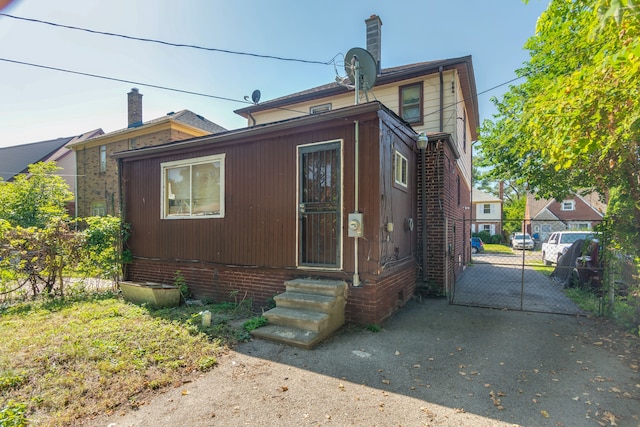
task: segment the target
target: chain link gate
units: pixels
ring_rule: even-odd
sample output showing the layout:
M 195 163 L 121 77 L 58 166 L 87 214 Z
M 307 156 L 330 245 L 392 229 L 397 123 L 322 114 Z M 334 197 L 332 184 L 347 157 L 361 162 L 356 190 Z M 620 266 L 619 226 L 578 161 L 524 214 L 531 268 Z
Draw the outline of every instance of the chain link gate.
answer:
M 565 261 L 548 265 L 542 259 L 542 245 L 555 231 L 580 231 L 592 236 L 593 230 L 587 229 L 566 230 L 566 225 L 562 224 L 561 230 L 558 221 L 538 221 L 534 224 L 522 221 L 511 223 L 503 221 L 503 230 L 512 230 L 532 236 L 533 249 L 516 249 L 512 247 L 513 234 L 492 236 L 488 233 L 480 233 L 485 243 L 497 242 L 484 249 L 470 255 L 470 260 L 455 270 L 461 271 L 451 288 L 449 298 L 452 304 L 515 310 L 567 314 L 580 314 L 581 310 L 565 294 L 565 288 L 574 284 L 577 274 L 587 273 L 587 267 L 576 266 L 576 256 L 585 256 L 582 247 L 574 249 L 574 256 L 567 256 Z M 602 269 L 597 266 L 590 266 L 589 274 L 602 277 Z M 569 240 L 584 236 L 572 233 Z M 568 248 L 571 242 L 567 242 L 564 246 Z M 459 225 L 463 226 L 465 221 L 461 220 Z

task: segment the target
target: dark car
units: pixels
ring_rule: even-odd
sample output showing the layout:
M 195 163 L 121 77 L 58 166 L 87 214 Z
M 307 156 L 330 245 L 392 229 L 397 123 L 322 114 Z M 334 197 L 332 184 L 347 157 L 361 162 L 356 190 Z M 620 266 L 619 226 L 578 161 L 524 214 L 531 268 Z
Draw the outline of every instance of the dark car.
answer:
M 597 239 L 579 239 L 572 243 L 559 259 L 556 268 L 551 276 L 565 283 L 565 287 L 579 287 L 596 291 L 602 289 L 603 267 L 601 260 L 601 247 Z
M 473 254 L 484 251 L 484 244 L 482 240 L 478 237 L 472 237 L 471 240 L 471 251 Z

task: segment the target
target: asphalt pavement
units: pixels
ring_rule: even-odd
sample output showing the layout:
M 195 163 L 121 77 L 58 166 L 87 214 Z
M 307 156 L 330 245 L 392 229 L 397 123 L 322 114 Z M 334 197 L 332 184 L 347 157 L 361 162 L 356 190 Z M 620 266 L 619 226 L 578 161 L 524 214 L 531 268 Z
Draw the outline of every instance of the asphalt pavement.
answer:
M 121 409 L 109 416 L 89 420 L 88 424 L 103 426 L 275 426 L 323 425 L 390 426 L 513 426 L 640 426 L 640 383 L 638 339 L 617 330 L 603 320 L 576 316 L 468 307 L 449 305 L 446 299 L 415 299 L 402 308 L 377 332 L 347 326 L 311 351 L 259 340 L 243 343 L 220 359 L 219 366 L 191 382 L 176 387 L 149 399 L 137 410 Z

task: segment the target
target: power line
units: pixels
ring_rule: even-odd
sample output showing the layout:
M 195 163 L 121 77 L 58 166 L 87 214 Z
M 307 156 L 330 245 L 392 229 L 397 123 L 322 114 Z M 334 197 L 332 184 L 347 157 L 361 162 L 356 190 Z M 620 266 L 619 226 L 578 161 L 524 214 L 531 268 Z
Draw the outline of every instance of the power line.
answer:
M 113 81 L 131 84 L 146 87 L 186 94 L 239 103 L 253 105 L 253 102 L 197 92 L 185 90 L 147 83 L 88 73 L 61 68 L 37 64 L 0 57 L 0 61 L 60 72 Z M 477 93 L 471 98 L 476 98 L 481 95 L 528 76 L 524 75 L 512 79 Z M 444 111 L 458 104 L 466 102 L 468 98 L 464 98 L 451 104 L 427 113 L 422 117 L 427 117 L 431 115 L 440 113 L 441 110 Z M 309 114 L 305 111 L 297 110 L 292 108 L 282 107 L 272 107 L 275 109 L 303 114 Z
M 72 74 L 119 82 L 165 90 L 170 91 L 187 94 L 234 102 L 246 104 L 253 104 L 252 102 L 236 99 L 213 95 L 190 91 L 173 88 L 157 85 L 129 80 L 111 77 L 88 73 L 76 71 L 55 67 L 48 66 L 20 61 L 0 57 L 0 61 L 29 66 L 44 69 L 57 71 Z
M 20 17 L 3 13 L 0 13 L 0 16 L 4 16 L 10 18 L 18 20 L 41 24 L 62 28 L 90 33 L 144 42 L 160 44 L 168 46 L 188 48 L 200 50 L 246 56 L 284 61 L 323 65 L 330 65 L 335 61 L 335 56 L 331 60 L 326 62 L 283 57 L 228 50 L 224 49 L 205 47 L 196 45 L 170 42 L 154 39 L 144 38 L 120 34 L 89 29 L 75 26 L 65 25 L 37 19 Z

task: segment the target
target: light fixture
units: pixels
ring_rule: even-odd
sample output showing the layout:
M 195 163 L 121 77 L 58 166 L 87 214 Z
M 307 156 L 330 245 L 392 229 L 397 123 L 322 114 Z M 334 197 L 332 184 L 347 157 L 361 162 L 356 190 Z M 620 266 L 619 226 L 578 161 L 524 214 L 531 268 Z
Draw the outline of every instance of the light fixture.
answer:
M 421 150 L 425 149 L 427 145 L 428 141 L 428 138 L 425 132 L 421 132 L 418 136 L 416 142 L 416 147 Z

